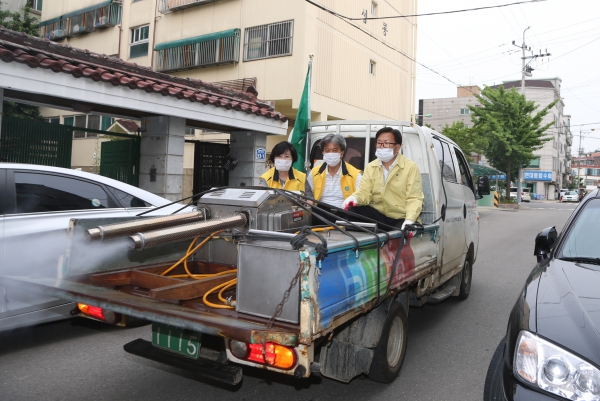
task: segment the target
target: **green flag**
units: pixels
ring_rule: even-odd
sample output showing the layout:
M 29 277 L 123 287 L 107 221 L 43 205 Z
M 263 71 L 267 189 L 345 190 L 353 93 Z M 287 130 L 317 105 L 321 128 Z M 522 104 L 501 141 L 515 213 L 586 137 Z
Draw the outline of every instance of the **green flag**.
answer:
M 310 92 L 311 70 L 312 63 L 310 61 L 303 91 L 294 126 L 293 131 L 290 137 L 290 141 L 298 153 L 298 158 L 297 162 L 293 164 L 294 168 L 305 173 L 305 165 L 307 141 L 307 132 L 310 127 Z

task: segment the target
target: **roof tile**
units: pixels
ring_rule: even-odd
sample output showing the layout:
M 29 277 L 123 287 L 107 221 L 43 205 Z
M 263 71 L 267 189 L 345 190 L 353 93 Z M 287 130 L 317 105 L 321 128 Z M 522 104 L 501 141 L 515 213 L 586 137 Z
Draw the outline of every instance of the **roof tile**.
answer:
M 110 83 L 115 86 L 123 86 L 135 90 L 143 90 L 149 93 L 160 93 L 164 96 L 172 96 L 178 99 L 212 105 L 259 116 L 285 122 L 287 117 L 273 110 L 272 106 L 265 102 L 259 100 L 252 94 L 194 79 L 182 78 L 154 71 L 150 68 L 85 50 L 77 49 L 67 44 L 62 44 L 12 31 L 0 26 L 0 61 L 7 63 L 15 61 L 33 68 L 49 69 L 54 72 L 70 74 L 75 78 L 89 78 L 94 81 Z

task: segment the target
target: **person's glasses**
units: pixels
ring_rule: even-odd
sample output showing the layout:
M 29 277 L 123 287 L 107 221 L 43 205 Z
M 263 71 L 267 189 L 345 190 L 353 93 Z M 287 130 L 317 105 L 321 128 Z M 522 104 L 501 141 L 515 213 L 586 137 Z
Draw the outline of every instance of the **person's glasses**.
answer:
M 387 142 L 378 142 L 380 141 L 376 142 L 376 147 L 379 148 L 390 148 L 395 146 L 396 144 L 397 143 Z

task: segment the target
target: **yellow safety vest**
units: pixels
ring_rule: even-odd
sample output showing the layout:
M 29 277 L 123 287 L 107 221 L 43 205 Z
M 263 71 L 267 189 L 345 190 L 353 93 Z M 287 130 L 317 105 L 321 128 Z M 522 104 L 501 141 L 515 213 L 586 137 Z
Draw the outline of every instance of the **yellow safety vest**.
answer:
M 342 167 L 342 175 L 340 179 L 340 183 L 343 196 L 346 198 L 355 192 L 356 188 L 355 189 L 356 180 L 361 171 L 348 163 L 343 162 Z M 320 200 L 326 182 L 327 166 L 326 162 L 313 168 L 311 174 L 312 174 L 314 189 L 313 188 L 314 200 Z
M 293 191 L 305 191 L 305 186 L 306 174 L 299 171 L 293 168 L 291 168 L 288 173 L 288 178 L 283 189 Z M 282 188 L 281 183 L 279 177 L 279 172 L 273 167 L 268 171 L 261 176 L 262 179 L 264 179 L 268 187 L 273 188 L 280 189 Z

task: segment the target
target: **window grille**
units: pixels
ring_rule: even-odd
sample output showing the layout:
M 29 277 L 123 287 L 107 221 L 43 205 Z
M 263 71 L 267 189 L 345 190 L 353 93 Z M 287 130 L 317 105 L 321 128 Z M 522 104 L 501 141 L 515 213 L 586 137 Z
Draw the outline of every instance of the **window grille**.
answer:
M 232 36 L 217 38 L 210 40 L 157 50 L 157 60 L 156 65 L 157 71 L 172 71 L 220 64 L 235 63 L 239 61 L 240 30 L 236 30 Z
M 244 61 L 248 61 L 274 57 L 292 55 L 293 20 L 280 22 L 247 28 L 246 27 L 244 41 Z
M 131 29 L 130 44 L 130 58 L 140 57 L 148 55 L 149 41 L 149 25 L 143 26 Z

